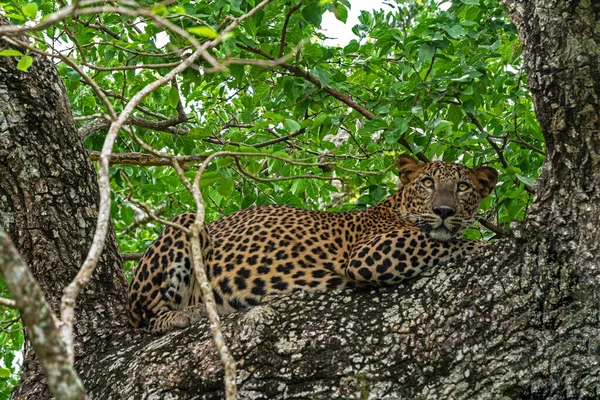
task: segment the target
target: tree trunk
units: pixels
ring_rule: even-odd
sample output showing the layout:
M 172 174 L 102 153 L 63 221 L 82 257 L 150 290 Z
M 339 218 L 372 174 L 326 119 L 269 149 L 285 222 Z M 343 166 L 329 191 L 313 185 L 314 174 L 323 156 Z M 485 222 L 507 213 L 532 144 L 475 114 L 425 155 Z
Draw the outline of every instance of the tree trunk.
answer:
M 99 196 L 96 174 L 76 129 L 68 97 L 52 61 L 37 56 L 28 72 L 17 71 L 15 57 L 0 57 L 0 223 L 6 230 L 39 283 L 55 313 L 58 312 L 63 289 L 75 276 L 88 252 L 95 229 Z M 125 281 L 117 245 L 111 228 L 101 261 L 88 287 L 79 297 L 76 310 L 77 316 L 75 325 L 76 357 L 92 354 L 104 346 L 110 332 L 125 326 Z M 24 368 L 21 381 L 13 394 L 13 398 L 38 399 L 50 396 L 45 381 L 34 359 L 34 355 L 26 339 L 24 354 Z
M 452 265 L 440 267 L 408 285 L 366 291 L 356 290 L 310 295 L 303 292 L 271 302 L 272 312 L 263 307 L 224 318 L 224 333 L 238 362 L 238 383 L 241 398 L 303 398 L 320 399 L 343 398 L 483 398 L 594 399 L 600 397 L 600 259 L 598 226 L 600 222 L 600 59 L 600 5 L 590 0 L 504 0 L 508 11 L 522 38 L 525 66 L 549 153 L 538 185 L 535 210 L 528 222 L 515 227 L 513 236 L 486 248 L 483 255 Z M 61 289 L 81 262 L 93 228 L 93 217 L 87 220 L 81 208 L 89 210 L 98 195 L 90 194 L 95 183 L 81 143 L 63 143 L 73 129 L 66 102 L 60 100 L 57 84 L 35 82 L 42 73 L 22 74 L 3 66 L 14 76 L 0 84 L 0 96 L 11 96 L 12 115 L 20 122 L 9 124 L 8 137 L 18 145 L 0 153 L 0 177 L 7 170 L 12 178 L 0 180 L 1 217 L 54 305 Z M 76 365 L 92 398 L 223 398 L 223 369 L 212 343 L 206 321 L 186 329 L 158 337 L 120 328 L 109 337 L 90 336 Z M 96 275 L 97 284 L 85 293 L 87 302 L 79 309 L 79 334 L 122 320 L 122 278 L 112 257 Z M 70 233 L 76 228 L 82 241 L 72 244 L 73 235 L 53 234 L 69 223 Z M 115 251 L 114 238 L 110 236 L 105 256 Z M 27 387 L 21 385 L 19 395 L 32 398 Z M 24 380 L 36 375 L 30 371 L 30 355 Z M 97 311 L 98 304 L 107 304 L 106 309 Z M 7 138 L 3 121 L 1 138 Z M 71 184 L 65 174 L 78 181 Z M 53 127 L 43 134 L 44 125 Z

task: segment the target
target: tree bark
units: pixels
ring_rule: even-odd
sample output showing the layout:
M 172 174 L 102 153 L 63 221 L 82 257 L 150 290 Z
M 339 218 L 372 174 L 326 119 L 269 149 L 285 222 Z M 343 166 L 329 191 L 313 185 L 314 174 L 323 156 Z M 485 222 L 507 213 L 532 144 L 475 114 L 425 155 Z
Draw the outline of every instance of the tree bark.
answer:
M 64 287 L 73 279 L 86 256 L 95 230 L 99 195 L 96 174 L 76 129 L 68 97 L 53 63 L 45 58 L 35 57 L 34 63 L 26 73 L 16 70 L 17 59 L 10 57 L 0 57 L 0 222 L 14 242 L 21 255 L 42 288 L 51 307 L 57 314 Z M 78 299 L 75 329 L 76 340 L 75 357 L 92 354 L 101 347 L 110 333 L 125 326 L 125 292 L 126 284 L 117 245 L 111 228 L 104 253 L 90 284 Z M 13 398 L 38 399 L 50 396 L 27 339 L 24 351 L 24 367 L 21 381 L 13 394 Z
M 486 248 L 484 254 L 453 265 L 442 266 L 415 281 L 399 287 L 317 294 L 299 293 L 273 301 L 269 306 L 224 318 L 224 334 L 238 363 L 239 397 L 256 399 L 407 398 L 469 399 L 476 398 L 591 399 L 600 397 L 600 259 L 598 226 L 600 222 L 600 61 L 600 5 L 590 0 L 505 0 L 506 7 L 521 36 L 526 70 L 548 149 L 548 159 L 537 187 L 535 210 L 527 223 L 515 226 L 514 235 Z M 20 144 L 6 151 L 0 146 L 0 177 L 8 170 L 11 178 L 0 180 L 0 216 L 48 294 L 52 305 L 83 257 L 70 242 L 77 236 L 84 254 L 92 233 L 78 222 L 93 230 L 93 217 L 86 219 L 95 184 L 82 143 L 57 146 L 67 133 L 53 136 L 58 129 L 72 132 L 67 103 L 50 99 L 58 84 L 34 85 L 40 73 L 24 75 L 2 67 L 16 77 L 0 84 L 0 96 L 11 96 L 12 110 L 20 122 L 0 135 Z M 206 321 L 192 327 L 158 337 L 122 328 L 110 334 L 90 336 L 76 363 L 91 398 L 182 399 L 192 398 L 215 399 L 223 397 L 223 368 L 212 342 Z M 122 278 L 117 269 L 118 262 L 108 260 L 96 275 L 96 284 L 79 310 L 79 332 L 97 331 L 122 318 Z M 15 397 L 35 398 L 24 384 Z M 109 238 L 105 255 L 115 249 L 113 236 Z M 63 225 L 75 222 L 66 233 L 55 235 Z M 52 132 L 31 134 L 49 125 Z M 64 174 L 78 180 L 71 184 Z M 25 380 L 35 375 L 28 369 Z M 56 200 L 63 193 L 68 194 L 64 200 Z

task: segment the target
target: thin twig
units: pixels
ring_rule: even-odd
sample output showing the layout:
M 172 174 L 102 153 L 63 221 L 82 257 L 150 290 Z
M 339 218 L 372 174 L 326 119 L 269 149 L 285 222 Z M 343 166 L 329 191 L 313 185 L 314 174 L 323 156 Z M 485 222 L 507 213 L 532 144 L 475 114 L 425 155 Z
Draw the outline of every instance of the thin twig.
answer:
M 495 233 L 498 238 L 506 236 L 509 232 L 492 223 L 485 218 L 478 216 L 476 216 L 476 221 L 487 229 Z
M 126 227 L 122 232 L 126 234 L 129 234 L 135 231 L 139 227 L 148 223 L 152 221 L 152 218 L 146 214 L 138 215 L 131 224 Z M 160 216 L 166 212 L 167 204 L 166 202 L 163 202 L 157 206 L 155 210 L 155 215 Z
M 157 64 L 150 64 L 128 65 L 123 65 L 119 66 L 109 67 L 98 66 L 87 63 L 81 63 L 85 66 L 93 70 L 106 72 L 107 71 L 119 71 L 126 70 L 147 69 L 151 69 L 170 68 L 179 65 L 181 61 L 176 62 Z
M 181 166 L 187 163 L 196 163 L 201 162 L 207 157 L 203 156 L 173 156 L 167 155 L 170 157 L 162 156 L 157 156 L 152 154 L 136 153 L 115 153 L 110 155 L 109 160 L 109 165 L 127 165 L 150 166 L 171 166 L 173 157 Z M 91 161 L 99 161 L 101 153 L 97 151 L 87 150 Z
M 298 179 L 313 179 L 331 181 L 339 181 L 345 184 L 345 180 L 343 178 L 335 177 L 327 177 L 316 175 L 306 175 L 288 176 L 272 178 L 263 178 L 253 174 L 247 171 L 243 168 L 239 162 L 239 158 L 234 158 L 238 171 L 249 178 L 262 182 L 274 182 L 291 180 Z
M 177 135 L 187 135 L 189 132 L 189 128 L 185 127 L 177 127 L 177 125 L 187 121 L 189 119 L 174 118 L 158 121 L 150 120 L 134 116 L 130 116 L 124 125 L 133 125 L 157 131 L 165 132 Z M 112 121 L 104 119 L 85 124 L 78 129 L 78 133 L 81 138 L 84 138 L 93 132 L 108 128 Z
M 183 231 L 187 236 L 190 232 L 189 229 L 183 226 L 161 218 L 154 214 L 146 204 L 134 198 L 133 197 L 133 188 L 129 179 L 125 173 L 121 169 L 120 173 L 129 188 L 130 192 L 127 198 L 128 200 L 136 205 L 144 211 L 148 217 L 152 220 L 160 223 L 164 225 Z
M 121 253 L 121 258 L 122 256 L 123 261 L 139 261 L 143 257 L 143 253 Z
M 285 39 L 287 32 L 287 27 L 292 14 L 296 11 L 302 6 L 302 2 L 300 2 L 300 3 L 293 7 L 292 6 L 286 15 L 286 16 L 284 21 L 280 43 L 279 57 L 282 57 L 284 52 L 285 44 Z
M 3 306 L 12 308 L 16 308 L 16 304 L 14 300 L 5 298 L 4 297 L 0 297 L 0 305 Z

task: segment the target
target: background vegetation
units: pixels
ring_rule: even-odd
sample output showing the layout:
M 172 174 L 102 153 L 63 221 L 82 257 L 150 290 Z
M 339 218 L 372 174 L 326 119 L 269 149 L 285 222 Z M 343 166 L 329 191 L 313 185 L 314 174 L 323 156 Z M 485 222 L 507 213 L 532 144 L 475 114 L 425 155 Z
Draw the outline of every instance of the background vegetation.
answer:
M 322 165 L 308 167 L 266 157 L 232 159 L 220 158 L 209 167 L 201 182 L 208 221 L 253 205 L 277 203 L 318 210 L 341 211 L 360 209 L 379 202 L 396 188 L 396 170 L 391 167 L 397 154 L 409 152 L 424 158 L 494 166 L 502 173 L 496 191 L 482 203 L 481 215 L 504 230 L 511 221 L 523 219 L 532 200 L 530 192 L 544 157 L 543 141 L 522 71 L 518 35 L 495 0 L 416 1 L 391 4 L 393 11 L 362 11 L 358 23 L 351 29 L 355 36 L 343 47 L 328 45 L 321 27 L 323 13 L 333 13 L 338 20 L 346 22 L 350 1 L 275 1 L 245 21 L 211 55 L 228 66 L 226 71 L 211 71 L 211 65 L 201 63 L 180 75 L 177 81 L 151 93 L 133 115 L 156 125 L 132 122 L 131 128 L 142 140 L 157 149 L 178 155 L 206 155 L 222 150 L 266 153 Z M 190 44 L 186 38 L 143 17 L 107 13 L 69 18 L 42 32 L 34 46 L 64 56 L 56 61 L 88 150 L 100 151 L 108 125 L 103 125 L 104 104 L 72 65 L 85 71 L 119 111 L 124 102 L 186 57 Z M 112 215 L 122 252 L 142 252 L 163 228 L 157 223 L 138 223 L 143 214 L 128 198 L 131 194 L 167 220 L 196 204 L 171 168 L 164 166 L 114 165 L 111 171 L 113 198 Z M 230 16 L 241 16 L 256 4 L 251 0 L 157 2 L 151 10 L 202 41 L 214 37 Z M 15 360 L 23 341 L 16 310 L 1 309 L 1 342 L 0 397 L 7 396 L 18 378 L 20 366 Z M 61 2 L 45 0 L 29 2 L 0 0 L 0 10 L 16 24 L 39 19 L 55 11 Z M 118 139 L 114 153 L 145 152 L 131 137 L 124 133 Z M 31 61 L 27 53 L 2 50 L 0 56 L 18 56 L 25 71 Z M 466 234 L 471 237 L 493 238 L 494 233 L 478 225 Z M 135 9 L 136 4 L 123 1 L 118 4 Z M 264 63 L 275 58 L 275 65 Z

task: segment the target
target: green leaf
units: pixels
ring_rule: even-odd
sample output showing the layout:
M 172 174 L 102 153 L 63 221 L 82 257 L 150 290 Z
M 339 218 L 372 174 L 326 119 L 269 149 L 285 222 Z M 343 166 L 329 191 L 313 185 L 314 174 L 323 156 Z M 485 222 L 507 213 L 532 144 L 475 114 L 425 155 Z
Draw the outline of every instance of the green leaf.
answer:
M 342 4 L 338 2 L 335 6 L 334 12 L 335 18 L 344 23 L 346 23 L 347 22 L 348 12 L 347 8 Z
M 359 50 L 360 46 L 360 44 L 354 39 L 353 39 L 345 46 L 343 50 L 344 54 L 354 53 L 355 52 Z
M 321 7 L 316 4 L 318 3 L 309 4 L 302 9 L 302 15 L 305 20 L 309 23 L 315 26 L 320 26 L 322 18 L 322 11 Z
M 217 32 L 211 27 L 207 26 L 198 26 L 194 27 L 188 28 L 188 31 L 196 35 L 208 38 L 213 39 L 217 38 L 219 36 Z
M 129 207 L 126 206 L 121 208 L 120 213 L 121 217 L 123 221 L 127 226 L 131 225 L 134 219 L 134 211 Z
M 234 64 L 229 66 L 229 71 L 232 77 L 233 77 L 237 80 L 241 81 L 244 77 L 244 65 L 240 65 Z
M 386 131 L 384 134 L 384 138 L 385 142 L 389 144 L 396 143 L 401 136 L 401 132 L 397 130 L 394 130 L 390 131 Z
M 443 28 L 448 34 L 450 36 L 454 39 L 458 39 L 459 38 L 465 34 L 465 32 L 461 25 L 457 24 L 450 26 L 444 26 Z
M 517 179 L 526 185 L 530 186 L 534 186 L 535 182 L 535 179 L 530 178 L 519 174 L 517 173 L 516 175 Z
M 38 6 L 37 3 L 33 2 L 22 7 L 22 10 L 23 14 L 32 19 L 34 19 L 37 15 L 38 10 Z
M 419 64 L 421 64 L 426 61 L 430 61 L 433 57 L 437 48 L 433 45 L 428 43 L 426 43 L 419 48 L 418 55 L 418 60 Z
M 479 5 L 480 1 L 481 0 L 459 0 L 463 3 L 466 4 L 475 5 Z
M 437 121 L 433 131 L 434 135 L 435 135 L 444 130 L 449 129 L 452 127 L 452 123 L 450 121 L 444 120 L 440 120 L 438 121 Z
M 228 166 L 233 163 L 233 158 L 231 157 L 221 157 L 217 159 L 217 167 L 220 168 L 224 168 Z
M 20 51 L 12 49 L 8 49 L 0 51 L 0 56 L 21 56 L 24 54 L 20 52 Z
M 229 179 L 223 179 L 220 183 L 217 189 L 218 193 L 222 195 L 224 197 L 228 197 L 233 193 L 234 189 L 234 185 L 233 180 Z
M 180 100 L 179 93 L 177 87 L 174 86 L 170 88 L 169 93 L 169 102 L 171 106 L 176 107 Z
M 30 56 L 26 55 L 21 58 L 17 64 L 17 69 L 26 72 L 32 64 L 34 59 Z
M 362 133 L 371 133 L 380 130 L 385 129 L 389 126 L 388 125 L 385 121 L 378 118 L 375 118 L 375 119 L 368 121 L 360 131 Z
M 286 119 L 285 121 L 285 125 L 288 129 L 289 134 L 290 133 L 293 133 L 300 129 L 302 127 L 301 126 L 297 121 L 290 119 Z
M 303 47 L 302 52 L 303 56 L 316 61 L 320 60 L 323 56 L 323 47 L 317 44 L 309 43 Z
M 321 87 L 324 87 L 328 85 L 330 78 L 330 74 L 325 71 L 319 68 L 314 68 L 311 72 L 319 81 Z
M 200 188 L 206 188 L 223 179 L 222 176 L 221 172 L 217 171 L 213 172 L 205 172 L 202 176 L 199 184 Z
M 0 368 L 0 378 L 9 378 L 11 375 L 11 371 L 9 369 L 5 368 Z
M 520 168 L 513 166 L 508 166 L 510 167 L 506 168 L 506 172 L 509 174 L 520 174 L 522 172 Z
M 151 12 L 156 15 L 164 16 L 167 12 L 167 8 L 166 6 L 162 4 L 158 4 L 153 7 Z

